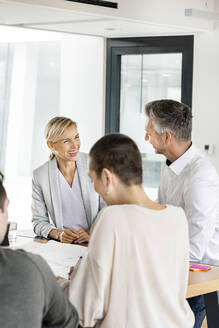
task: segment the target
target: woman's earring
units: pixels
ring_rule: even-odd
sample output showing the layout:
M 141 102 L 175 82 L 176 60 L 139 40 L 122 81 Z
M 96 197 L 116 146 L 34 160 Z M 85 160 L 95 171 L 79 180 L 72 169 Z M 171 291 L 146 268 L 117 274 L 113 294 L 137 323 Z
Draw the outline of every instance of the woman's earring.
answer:
M 109 189 L 108 191 L 107 189 L 106 194 L 109 195 L 110 191 L 109 193 Z

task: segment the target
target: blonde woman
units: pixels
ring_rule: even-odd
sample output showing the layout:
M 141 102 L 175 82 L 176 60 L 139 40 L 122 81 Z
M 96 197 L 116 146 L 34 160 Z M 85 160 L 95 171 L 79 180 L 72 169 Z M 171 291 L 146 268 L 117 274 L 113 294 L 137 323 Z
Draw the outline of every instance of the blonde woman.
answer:
M 32 197 L 32 220 L 34 232 L 38 235 L 58 240 L 64 243 L 76 243 L 80 244 L 89 240 L 89 229 L 100 208 L 104 206 L 104 203 L 100 204 L 100 199 L 97 193 L 93 190 L 92 182 L 88 175 L 87 160 L 87 154 L 79 152 L 80 148 L 80 139 L 76 123 L 70 119 L 65 117 L 55 117 L 48 122 L 45 131 L 45 138 L 51 153 L 48 161 L 33 172 L 33 179 L 32 186 L 33 190 Z

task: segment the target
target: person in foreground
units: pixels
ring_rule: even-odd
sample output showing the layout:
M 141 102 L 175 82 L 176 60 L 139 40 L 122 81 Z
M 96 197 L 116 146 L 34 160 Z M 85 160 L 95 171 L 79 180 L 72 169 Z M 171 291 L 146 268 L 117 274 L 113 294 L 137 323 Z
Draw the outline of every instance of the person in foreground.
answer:
M 74 270 L 71 276 L 69 292 L 70 301 L 77 308 L 79 315 L 79 323 L 84 327 L 92 327 L 96 324 L 102 328 L 117 327 L 121 328 L 148 327 L 188 328 L 193 326 L 194 318 L 191 310 L 185 298 L 187 289 L 189 264 L 189 248 L 187 222 L 183 210 L 172 206 L 160 205 L 150 200 L 145 193 L 142 184 L 142 172 L 141 155 L 135 143 L 127 136 L 120 134 L 109 134 L 100 139 L 90 150 L 89 174 L 93 181 L 95 189 L 105 201 L 108 206 L 99 213 L 93 227 L 87 253 Z
M 160 185 L 158 195 L 158 202 L 162 204 L 166 203 L 183 208 L 187 218 L 189 226 L 190 252 L 190 261 L 213 264 L 219 260 L 219 178 L 215 169 L 206 157 L 193 145 L 191 140 L 192 122 L 192 115 L 191 110 L 187 105 L 171 100 L 158 100 L 147 104 L 145 108 L 148 119 L 146 126 L 146 132 L 145 139 L 151 143 L 157 153 L 163 154 L 167 159 L 162 168 Z M 202 295 L 188 299 L 190 305 L 195 314 L 195 328 L 200 328 L 205 315 L 205 309 L 204 298 Z
M 32 327 L 37 328 L 47 327 L 66 328 L 72 328 L 77 327 L 78 321 L 78 316 L 76 310 L 64 295 L 62 289 L 58 285 L 55 277 L 46 263 L 40 256 L 25 252 L 21 250 L 16 250 L 0 247 L 0 288 L 1 292 L 0 303 L 0 327 L 9 328 L 15 327 L 18 328 L 28 328 Z M 0 244 L 4 238 L 7 229 L 8 219 L 8 199 L 4 187 L 0 181 Z
M 76 123 L 70 119 L 65 117 L 55 117 L 48 122 L 45 131 L 45 136 L 47 144 L 51 151 L 50 160 L 38 168 L 33 173 L 33 177 L 32 186 L 33 190 L 32 195 L 32 220 L 34 231 L 37 235 L 55 239 L 65 243 L 76 243 L 80 244 L 89 240 L 89 229 L 100 208 L 104 206 L 98 195 L 93 189 L 92 182 L 88 175 L 88 171 L 87 164 L 88 158 L 87 154 L 79 152 L 80 146 L 80 139 Z

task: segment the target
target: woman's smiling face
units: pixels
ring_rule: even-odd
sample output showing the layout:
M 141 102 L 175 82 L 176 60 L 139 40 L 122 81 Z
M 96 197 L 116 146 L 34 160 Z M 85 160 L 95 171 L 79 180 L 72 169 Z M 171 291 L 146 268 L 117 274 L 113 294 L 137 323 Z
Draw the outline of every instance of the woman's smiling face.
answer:
M 76 161 L 80 147 L 80 139 L 78 131 L 76 126 L 72 125 L 73 126 L 68 127 L 61 136 L 60 136 L 56 142 L 47 142 L 47 143 L 49 147 L 53 152 L 56 157 L 67 161 Z

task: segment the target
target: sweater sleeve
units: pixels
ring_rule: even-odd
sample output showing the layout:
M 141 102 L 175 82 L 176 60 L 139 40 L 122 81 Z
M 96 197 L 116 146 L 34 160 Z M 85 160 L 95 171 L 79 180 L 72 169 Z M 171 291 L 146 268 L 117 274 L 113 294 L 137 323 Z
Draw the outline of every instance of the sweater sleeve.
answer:
M 61 288 L 56 281 L 56 278 L 47 264 L 41 257 L 37 255 L 29 254 L 28 256 L 34 263 L 38 270 L 41 276 L 43 287 L 44 285 L 44 310 L 42 322 L 42 327 L 47 328 L 47 327 L 66 328 L 70 328 L 77 327 L 78 319 L 77 311 L 75 309 L 69 301 L 65 296 Z
M 85 256 L 76 267 L 71 278 L 69 293 L 70 300 L 77 309 L 79 317 L 79 323 L 84 327 L 93 327 L 96 323 L 104 318 L 108 310 L 110 291 L 113 250 L 114 238 L 113 233 L 108 233 L 108 229 L 113 229 L 110 226 L 110 222 L 105 215 L 106 209 L 103 209 L 97 218 L 88 247 L 88 251 Z M 101 223 L 104 219 L 104 224 Z

